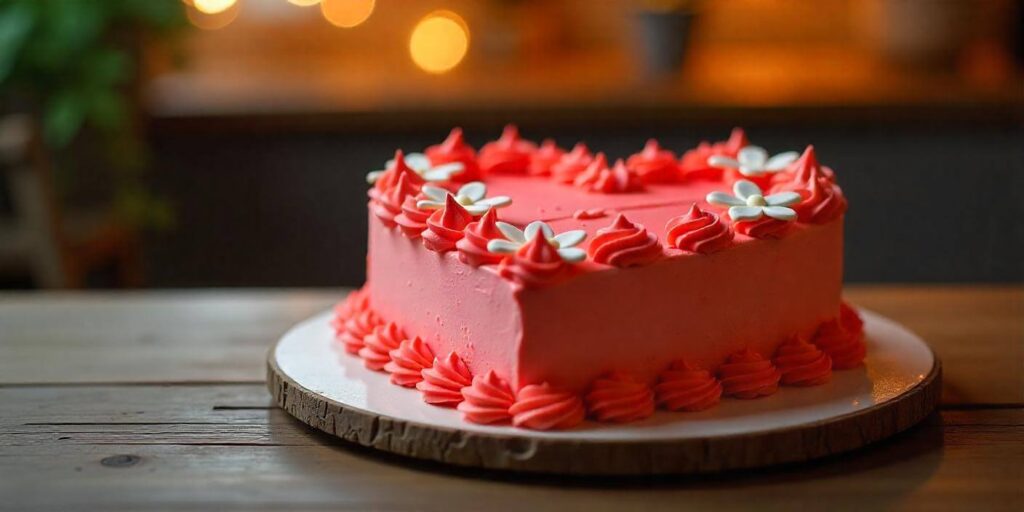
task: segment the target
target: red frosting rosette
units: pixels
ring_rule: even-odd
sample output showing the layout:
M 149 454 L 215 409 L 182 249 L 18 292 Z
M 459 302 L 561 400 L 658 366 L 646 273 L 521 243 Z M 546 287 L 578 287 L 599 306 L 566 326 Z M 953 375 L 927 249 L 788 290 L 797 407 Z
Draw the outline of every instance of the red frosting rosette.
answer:
M 741 221 L 733 223 L 733 227 L 736 232 L 755 238 L 762 239 L 779 239 L 784 237 L 789 231 L 791 226 L 791 222 L 772 218 L 766 216 L 754 221 Z
M 781 383 L 785 385 L 800 386 L 810 386 L 823 384 L 830 379 L 832 371 L 832 362 L 829 356 L 814 345 L 795 335 L 786 341 L 777 348 L 773 361 L 775 365 L 781 373 Z
M 574 186 L 590 192 L 610 194 L 642 191 L 644 186 L 637 174 L 627 168 L 623 160 L 617 160 L 610 169 L 607 165 L 607 161 L 603 153 L 598 153 L 591 164 L 574 180 Z
M 651 416 L 654 411 L 654 394 L 648 385 L 627 374 L 619 372 L 613 372 L 605 376 L 597 379 L 592 385 L 585 397 L 589 415 L 597 421 L 623 423 L 635 421 Z
M 628 168 L 638 175 L 642 183 L 663 183 L 676 181 L 680 177 L 679 165 L 673 152 L 661 148 L 656 139 L 649 139 L 643 150 L 630 156 L 626 163 Z
M 378 326 L 369 334 L 364 337 L 364 345 L 357 354 L 362 358 L 366 367 L 375 371 L 381 371 L 385 369 L 385 365 L 391 360 L 390 352 L 398 348 L 406 338 L 405 334 L 393 321 Z
M 423 230 L 427 229 L 426 221 L 433 212 L 429 210 L 420 209 L 417 205 L 418 201 L 426 197 L 421 194 L 406 196 L 401 205 L 401 213 L 394 217 L 394 221 L 406 237 L 414 240 L 420 238 Z
M 796 191 L 803 197 L 803 201 L 791 207 L 796 211 L 801 222 L 816 224 L 823 224 L 836 219 L 844 214 L 847 208 L 847 202 L 838 185 L 823 177 L 818 169 L 813 169 L 808 176 L 809 180 L 806 189 Z
M 554 281 L 562 277 L 567 267 L 566 263 L 558 253 L 556 248 L 543 236 L 539 235 L 528 241 L 512 255 L 503 259 L 499 268 L 499 275 L 527 287 L 539 287 Z
M 598 263 L 621 267 L 638 266 L 648 264 L 660 258 L 664 252 L 656 235 L 647 231 L 643 226 L 630 221 L 620 212 L 610 226 L 598 230 L 588 247 L 587 252 L 591 259 Z
M 714 143 L 703 141 L 694 149 L 683 154 L 680 161 L 679 168 L 684 179 L 696 179 L 719 180 L 723 177 L 724 170 L 708 164 L 708 159 L 713 156 L 726 156 L 732 158 L 737 157 L 739 150 L 750 144 L 742 128 L 734 128 L 728 140 Z
M 369 308 L 369 294 L 364 288 L 350 292 L 343 300 L 336 304 L 333 310 L 334 315 L 329 323 L 335 332 L 335 339 L 340 338 L 345 329 L 346 322 L 351 318 Z
M 749 348 L 730 355 L 726 362 L 718 368 L 718 375 L 725 395 L 743 399 L 751 399 L 774 394 L 777 390 L 781 376 L 778 369 L 770 361 Z
M 546 139 L 536 151 L 531 156 L 528 171 L 530 175 L 539 176 L 549 176 L 551 173 L 551 168 L 560 161 L 565 154 L 564 150 L 558 147 L 554 140 L 550 139 Z
M 394 158 L 391 165 L 377 178 L 369 192 L 371 199 L 376 201 L 382 198 L 387 191 L 396 185 L 400 177 L 406 175 L 408 184 L 418 189 L 426 181 L 408 165 L 401 150 L 396 150 Z
M 346 351 L 353 354 L 357 354 L 364 345 L 364 338 L 372 333 L 373 329 L 382 322 L 372 310 L 368 309 L 354 315 L 345 322 L 344 330 L 337 339 L 343 343 Z
M 419 191 L 419 186 L 411 183 L 415 180 L 410 176 L 417 176 L 413 173 L 404 173 L 398 176 L 398 181 L 375 200 L 371 201 L 371 208 L 374 213 L 382 222 L 387 227 L 392 228 L 396 226 L 396 217 L 402 213 L 402 206 L 406 198 L 417 195 Z
M 433 212 L 426 222 L 427 228 L 422 231 L 422 240 L 425 247 L 432 251 L 443 252 L 455 249 L 457 243 L 464 235 L 463 229 L 472 221 L 472 215 L 461 205 L 455 199 L 453 195 L 447 194 L 444 208 Z
M 535 144 L 520 138 L 518 128 L 514 125 L 509 124 L 505 128 L 500 138 L 496 141 L 487 144 L 481 149 L 478 160 L 479 165 L 484 174 L 493 173 L 523 174 L 527 172 L 530 165 L 531 156 L 536 149 Z
M 494 264 L 502 261 L 503 255 L 488 252 L 487 243 L 494 239 L 501 239 L 503 235 L 497 226 L 497 210 L 493 208 L 486 212 L 480 220 L 470 223 L 463 232 L 465 236 L 456 243 L 460 260 L 475 267 L 486 264 Z
M 391 350 L 389 354 L 390 360 L 384 365 L 384 370 L 391 374 L 390 381 L 397 385 L 405 387 L 413 387 L 423 380 L 422 374 L 423 370 L 430 368 L 433 364 L 435 357 L 432 350 L 419 336 L 402 341 L 396 349 Z
M 559 183 L 568 184 L 572 184 L 579 175 L 582 174 L 593 161 L 594 157 L 590 152 L 586 145 L 582 143 L 577 143 L 570 152 L 563 155 L 558 162 L 551 166 L 551 173 L 552 179 Z
M 857 336 L 863 336 L 863 321 L 858 312 L 854 307 L 844 301 L 840 303 L 840 322 L 845 329 Z
M 858 317 L 851 318 L 850 313 L 846 314 L 845 321 L 841 310 L 839 317 L 826 322 L 819 327 L 812 340 L 813 344 L 822 350 L 831 358 L 833 368 L 841 370 L 857 367 L 862 363 L 866 355 L 866 347 L 862 327 L 858 329 Z
M 452 130 L 447 138 L 440 144 L 428 147 L 425 152 L 432 166 L 436 166 L 448 163 L 462 163 L 463 171 L 452 176 L 452 181 L 461 182 L 470 182 L 480 178 L 480 171 L 477 161 L 475 150 L 465 142 L 462 129 L 457 127 Z
M 461 391 L 465 387 L 472 384 L 472 375 L 468 367 L 457 354 L 451 351 L 445 359 L 435 359 L 431 368 L 424 369 L 422 373 L 423 380 L 416 384 L 416 388 L 422 393 L 424 401 L 430 404 L 446 407 L 456 407 L 463 399 Z
M 484 424 L 504 423 L 509 421 L 512 416 L 509 410 L 515 401 L 515 396 L 507 382 L 497 376 L 493 370 L 489 370 L 485 375 L 474 377 L 471 385 L 461 389 L 463 400 L 457 408 L 463 415 L 464 419 L 473 423 Z
M 557 389 L 546 383 L 525 386 L 516 394 L 516 401 L 509 409 L 514 426 L 536 430 L 546 430 L 567 429 L 575 426 L 583 421 L 585 414 L 585 408 L 579 397 L 574 393 Z
M 773 191 L 782 191 L 789 190 L 796 191 L 805 190 L 813 179 L 812 175 L 826 179 L 831 182 L 835 182 L 835 177 L 832 170 L 819 164 L 813 144 L 809 145 L 797 160 L 790 165 L 785 171 L 777 173 L 772 176 Z
M 734 237 L 734 233 L 727 224 L 722 221 L 718 215 L 701 210 L 695 202 L 686 215 L 681 216 L 671 219 L 666 226 L 666 239 L 671 247 L 703 254 L 709 254 L 722 249 L 730 245 Z
M 659 406 L 671 411 L 683 411 L 694 412 L 710 408 L 719 403 L 723 391 L 721 383 L 707 370 L 682 360 L 671 363 L 670 367 L 659 375 L 658 382 L 654 388 Z

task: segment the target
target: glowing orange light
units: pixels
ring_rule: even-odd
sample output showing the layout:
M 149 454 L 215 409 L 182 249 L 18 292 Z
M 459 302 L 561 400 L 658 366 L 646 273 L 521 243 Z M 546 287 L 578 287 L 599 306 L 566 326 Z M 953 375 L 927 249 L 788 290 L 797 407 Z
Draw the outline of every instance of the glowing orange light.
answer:
M 240 4 L 232 0 L 232 4 L 227 9 L 213 13 L 207 13 L 199 10 L 198 5 L 202 0 L 193 0 L 193 5 L 186 8 L 186 16 L 192 25 L 204 30 L 214 30 L 222 28 L 233 22 L 237 17 L 240 11 Z
M 429 14 L 418 22 L 411 35 L 409 43 L 410 56 L 416 65 L 427 72 L 439 74 L 449 71 L 458 65 L 466 55 L 469 45 L 469 30 L 464 20 L 454 12 L 441 10 Z
M 302 7 L 306 7 L 315 5 L 322 0 L 288 0 L 288 2 L 294 5 Z
M 342 28 L 351 28 L 359 25 L 368 19 L 373 12 L 375 5 L 375 0 L 321 0 L 320 5 L 322 13 L 325 19 L 333 25 Z
M 229 9 L 236 4 L 237 0 L 192 0 L 191 3 L 195 9 L 204 14 L 216 14 L 221 13 Z

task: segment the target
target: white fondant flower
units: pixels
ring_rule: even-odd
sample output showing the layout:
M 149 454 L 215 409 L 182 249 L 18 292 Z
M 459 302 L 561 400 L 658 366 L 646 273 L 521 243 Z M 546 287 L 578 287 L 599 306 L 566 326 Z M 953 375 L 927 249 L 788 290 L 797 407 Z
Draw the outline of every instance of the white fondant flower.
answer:
M 477 181 L 463 185 L 454 196 L 455 200 L 474 216 L 485 214 L 490 209 L 508 206 L 513 201 L 507 196 L 497 196 L 490 198 L 486 198 L 486 184 Z M 450 194 L 449 190 L 429 185 L 422 185 L 421 190 L 428 199 L 417 201 L 417 208 L 431 210 L 444 208 L 446 196 Z
M 778 172 L 784 169 L 796 160 L 800 155 L 794 151 L 785 152 L 770 157 L 764 148 L 757 146 L 746 146 L 739 150 L 736 159 L 724 156 L 717 155 L 709 157 L 708 164 L 713 167 L 738 169 L 742 175 L 750 177 L 761 176 L 765 174 Z
M 461 172 L 464 170 L 464 164 L 457 162 L 449 163 L 433 166 L 427 156 L 421 153 L 410 153 L 404 156 L 404 160 L 407 166 L 429 182 L 440 182 L 449 180 L 452 176 Z M 385 170 L 393 167 L 396 163 L 394 159 L 390 159 L 385 164 L 385 169 L 372 171 L 366 175 L 368 184 L 373 184 L 384 174 Z
M 549 225 L 541 221 L 535 221 L 526 226 L 525 230 L 521 230 L 510 224 L 499 221 L 495 224 L 506 238 L 505 240 L 497 239 L 489 241 L 487 247 L 488 251 L 499 254 L 512 254 L 516 252 L 530 240 L 542 233 L 545 238 L 554 246 L 562 259 L 571 263 L 577 263 L 583 261 L 586 257 L 585 251 L 575 246 L 585 239 L 586 233 L 582 230 L 572 230 L 556 235 Z
M 782 192 L 765 196 L 759 187 L 752 182 L 745 180 L 739 180 L 734 185 L 735 196 L 722 192 L 710 192 L 705 199 L 712 204 L 729 207 L 728 212 L 731 219 L 735 221 L 753 221 L 765 216 L 780 220 L 789 221 L 796 219 L 797 215 L 795 211 L 787 206 L 797 203 L 801 200 L 801 196 L 795 192 Z

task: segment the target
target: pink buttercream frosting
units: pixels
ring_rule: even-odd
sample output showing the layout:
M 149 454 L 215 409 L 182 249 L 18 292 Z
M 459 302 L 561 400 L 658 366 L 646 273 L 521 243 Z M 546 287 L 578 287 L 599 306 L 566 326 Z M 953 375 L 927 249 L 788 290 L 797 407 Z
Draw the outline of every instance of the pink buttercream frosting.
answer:
M 330 322 L 335 334 L 335 338 L 339 338 L 344 331 L 346 322 L 355 315 L 369 308 L 369 294 L 363 289 L 359 289 L 351 292 L 343 300 L 336 304 L 333 310 L 334 314 Z
M 850 329 L 844 325 L 842 316 L 824 323 L 820 326 L 811 341 L 831 358 L 833 368 L 842 370 L 856 367 L 861 365 L 866 354 L 866 346 L 862 330 L 858 332 Z M 850 327 L 856 325 L 851 323 Z
M 658 378 L 658 382 L 654 388 L 659 406 L 671 411 L 685 411 L 692 412 L 707 409 L 719 403 L 723 391 L 721 383 L 712 375 L 710 371 L 682 360 L 678 360 L 672 363 Z
M 378 200 L 382 198 L 386 192 L 396 185 L 401 176 L 407 176 L 407 183 L 418 190 L 421 185 L 425 183 L 424 179 L 406 164 L 403 152 L 400 150 L 396 150 L 392 165 L 387 168 L 374 184 L 370 191 L 370 196 L 372 200 Z
M 465 142 L 462 129 L 457 127 L 452 129 L 448 137 L 440 144 L 428 147 L 425 152 L 433 166 L 449 163 L 462 163 L 463 171 L 452 176 L 452 181 L 461 182 L 467 182 L 476 180 L 480 178 L 480 173 L 475 150 Z
M 427 227 L 422 233 L 423 246 L 433 251 L 443 252 L 455 249 L 457 243 L 464 235 L 464 229 L 472 220 L 472 215 L 461 205 L 455 199 L 453 195 L 447 194 L 444 208 L 434 212 L 426 221 Z
M 430 347 L 418 336 L 416 337 L 402 341 L 397 348 L 390 351 L 390 360 L 384 365 L 384 370 L 390 374 L 390 381 L 397 385 L 405 387 L 414 387 L 423 380 L 422 374 L 423 370 L 430 368 L 433 364 L 435 357 Z
M 771 362 L 753 350 L 745 349 L 729 356 L 726 362 L 719 367 L 718 374 L 725 395 L 743 399 L 751 399 L 774 394 L 777 390 L 781 375 L 779 371 Z
M 525 244 L 514 254 L 503 259 L 499 268 L 499 273 L 502 277 L 516 282 L 526 287 L 539 287 L 557 280 L 564 276 L 567 265 L 558 253 L 556 248 L 543 236 L 536 236 Z
M 797 160 L 782 172 L 777 173 L 771 177 L 772 192 L 791 190 L 796 191 L 806 190 L 813 179 L 819 177 L 834 183 L 835 179 L 833 171 L 827 167 L 820 165 L 813 145 L 809 145 Z
M 364 338 L 372 333 L 373 329 L 381 322 L 373 310 L 368 309 L 354 315 L 345 322 L 345 329 L 337 339 L 343 343 L 346 351 L 353 354 L 357 354 L 364 345 Z
M 627 167 L 622 160 L 617 160 L 613 166 L 609 168 L 603 153 L 598 153 L 594 160 L 574 181 L 574 186 L 590 192 L 608 194 L 638 192 L 643 190 L 644 186 L 638 175 Z
M 734 128 L 728 140 L 714 143 L 703 141 L 695 148 L 684 153 L 680 161 L 680 170 L 684 179 L 694 179 L 717 180 L 721 179 L 724 173 L 723 169 L 717 168 L 709 165 L 708 161 L 711 156 L 723 156 L 735 158 L 740 149 L 750 144 L 743 130 L 739 128 Z
M 359 350 L 358 354 L 363 360 L 365 367 L 375 371 L 383 371 L 386 365 L 390 360 L 390 352 L 398 348 L 401 342 L 406 339 L 405 333 L 394 322 L 379 325 L 369 334 L 363 338 L 364 346 Z
M 709 254 L 725 248 L 731 244 L 734 237 L 733 231 L 714 213 L 703 211 L 694 203 L 685 215 L 671 219 L 666 226 L 666 239 L 670 246 L 678 249 L 705 254 Z
M 551 139 L 546 139 L 535 152 L 531 154 L 528 171 L 530 175 L 539 176 L 549 176 L 551 173 L 551 168 L 560 161 L 565 153 L 563 149 L 559 148 L 555 142 Z
M 645 183 L 665 183 L 677 180 L 680 176 L 679 167 L 674 153 L 669 150 L 662 149 L 656 139 L 649 139 L 643 150 L 630 156 L 627 161 L 627 167 L 638 175 L 641 181 Z
M 580 398 L 574 393 L 557 389 L 545 383 L 524 386 L 516 395 L 516 401 L 509 409 L 514 426 L 536 430 L 556 430 L 572 428 L 583 421 L 585 414 L 585 408 Z
M 488 251 L 487 244 L 491 240 L 505 237 L 497 227 L 497 209 L 492 208 L 477 221 L 470 223 L 463 232 L 465 236 L 456 243 L 460 260 L 473 266 L 478 266 L 486 264 L 494 264 L 500 262 L 503 256 Z
M 417 204 L 418 200 L 423 199 L 425 196 L 418 194 L 406 196 L 401 206 L 401 213 L 396 216 L 394 220 L 404 235 L 411 239 L 416 239 L 420 238 L 423 230 L 427 228 L 426 221 L 433 212 L 431 211 L 418 208 Z
M 430 404 L 446 407 L 456 407 L 463 399 L 461 389 L 472 384 L 472 375 L 468 367 L 455 352 L 451 352 L 443 359 L 435 359 L 431 368 L 427 368 L 422 371 L 423 380 L 416 384 L 416 388 L 421 391 L 424 401 Z
M 388 227 L 396 227 L 396 217 L 402 213 L 402 206 L 406 198 L 417 195 L 419 191 L 419 186 L 413 184 L 415 180 L 412 173 L 401 173 L 395 184 L 379 196 L 377 200 L 372 202 L 372 210 L 377 217 Z
M 598 378 L 592 385 L 585 398 L 589 415 L 597 421 L 622 423 L 635 421 L 648 417 L 653 414 L 655 405 L 653 392 L 648 385 L 625 373 L 619 372 L 613 372 L 605 376 Z
M 570 152 L 564 154 L 556 163 L 551 166 L 551 175 L 553 180 L 560 183 L 567 184 L 571 184 L 580 174 L 584 172 L 593 161 L 594 157 L 584 143 L 577 143 Z
M 510 124 L 505 127 L 501 137 L 497 140 L 482 147 L 478 160 L 481 170 L 485 173 L 500 173 L 523 174 L 529 170 L 531 156 L 537 147 L 532 142 L 521 139 L 517 127 Z
M 662 256 L 663 250 L 656 235 L 647 231 L 643 226 L 630 221 L 622 214 L 618 214 L 611 225 L 597 231 L 596 235 L 589 244 L 587 251 L 590 258 L 595 262 L 620 267 L 628 267 L 649 264 Z
M 465 420 L 475 423 L 485 424 L 504 423 L 508 422 L 512 416 L 509 410 L 515 401 L 515 396 L 507 382 L 499 377 L 492 369 L 482 376 L 474 377 L 471 385 L 461 389 L 463 400 L 456 408 L 462 413 Z
M 785 385 L 802 386 L 810 386 L 823 384 L 830 379 L 832 371 L 832 363 L 830 357 L 814 345 L 797 336 L 793 336 L 778 347 L 772 361 L 781 373 L 781 383 Z
M 741 221 L 733 224 L 733 229 L 738 233 L 760 239 L 778 239 L 782 238 L 788 234 L 793 222 L 776 219 L 765 216 L 757 220 L 751 221 Z
M 830 222 L 844 214 L 847 208 L 847 202 L 838 185 L 822 176 L 819 170 L 813 169 L 810 174 L 806 188 L 798 191 L 803 198 L 801 202 L 792 206 L 797 213 L 799 221 L 807 223 L 820 224 Z

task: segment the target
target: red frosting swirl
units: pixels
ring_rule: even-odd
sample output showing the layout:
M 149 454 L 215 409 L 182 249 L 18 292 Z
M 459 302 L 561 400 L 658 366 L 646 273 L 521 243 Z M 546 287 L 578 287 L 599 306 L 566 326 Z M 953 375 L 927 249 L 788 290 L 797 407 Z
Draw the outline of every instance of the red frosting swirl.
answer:
M 567 265 L 558 253 L 556 248 L 543 236 L 537 236 L 523 245 L 516 253 L 503 259 L 499 268 L 499 275 L 527 287 L 538 287 L 556 280 L 563 276 Z
M 424 179 L 407 165 L 405 161 L 403 152 L 400 150 L 396 150 L 393 164 L 378 178 L 370 192 L 371 198 L 375 200 L 382 198 L 386 192 L 396 185 L 401 176 L 406 175 L 408 183 L 413 186 L 418 190 L 421 185 L 425 183 Z
M 470 223 L 464 231 L 464 237 L 456 243 L 460 260 L 475 267 L 485 264 L 494 264 L 500 262 L 504 256 L 492 253 L 487 250 L 487 245 L 490 240 L 503 238 L 503 234 L 498 229 L 496 224 L 497 218 L 497 209 L 492 208 L 486 212 L 480 220 Z
M 718 370 L 718 377 L 722 384 L 725 395 L 743 399 L 751 399 L 773 394 L 777 390 L 781 375 L 779 371 L 770 361 L 754 351 L 748 348 L 732 354 Z
M 680 169 L 684 179 L 697 179 L 720 180 L 724 174 L 724 169 L 713 167 L 708 164 L 708 159 L 713 156 L 724 156 L 735 158 L 740 149 L 750 144 L 743 130 L 739 128 L 734 128 L 728 141 L 717 142 L 713 144 L 703 141 L 694 149 L 686 152 L 681 158 Z
M 476 156 L 476 152 L 470 145 L 465 142 L 462 129 L 457 127 L 452 129 L 448 137 L 440 144 L 429 147 L 424 151 L 433 166 L 449 163 L 461 163 L 464 167 L 463 171 L 452 176 L 451 180 L 457 182 L 467 182 L 476 180 L 480 178 L 480 172 Z
M 565 153 L 563 149 L 559 148 L 552 139 L 546 139 L 536 151 L 531 155 L 528 173 L 535 176 L 549 176 L 551 173 L 551 168 L 560 161 Z
M 470 385 L 472 381 L 472 375 L 466 364 L 452 351 L 445 359 L 435 359 L 431 368 L 423 369 L 422 374 L 423 380 L 416 384 L 416 388 L 422 393 L 424 401 L 430 404 L 446 407 L 456 407 L 463 399 L 461 392 L 462 388 Z
M 546 383 L 525 386 L 516 394 L 516 402 L 510 407 L 509 412 L 513 418 L 513 426 L 537 430 L 567 429 L 577 425 L 584 419 L 585 411 L 582 401 L 576 394 L 556 389 Z
M 809 145 L 798 159 L 789 166 L 785 171 L 774 174 L 771 178 L 771 182 L 774 186 L 773 192 L 790 190 L 795 191 L 805 190 L 814 178 L 823 178 L 831 182 L 835 181 L 834 173 L 829 169 L 819 164 L 813 145 Z
M 419 186 L 412 184 L 410 176 L 415 174 L 404 173 L 398 176 L 397 182 L 374 201 L 371 202 L 373 212 L 383 223 L 387 227 L 392 228 L 396 226 L 396 217 L 402 213 L 402 206 L 406 198 L 417 195 L 419 191 Z
M 417 207 L 417 201 L 425 197 L 418 194 L 406 196 L 401 205 L 401 213 L 396 216 L 394 220 L 404 235 L 409 238 L 414 240 L 420 238 L 423 230 L 427 228 L 426 220 L 428 219 L 432 212 L 428 210 L 424 210 Z
M 645 183 L 662 183 L 675 181 L 679 176 L 679 168 L 675 155 L 672 151 L 661 149 L 656 139 L 649 139 L 643 150 L 630 156 L 627 161 L 627 167 L 638 175 L 641 181 Z
M 791 221 L 785 221 L 765 216 L 755 221 L 741 221 L 733 224 L 733 229 L 737 232 L 754 238 L 763 239 L 781 239 L 789 232 L 791 225 Z
M 382 371 L 390 360 L 390 352 L 398 348 L 401 342 L 407 338 L 405 334 L 393 321 L 378 326 L 369 334 L 364 337 L 364 345 L 357 354 L 364 360 L 364 365 L 368 368 L 375 371 Z
M 455 200 L 454 195 L 448 194 L 444 208 L 434 212 L 426 221 L 427 229 L 422 231 L 422 239 L 424 246 L 433 251 L 442 252 L 454 249 L 458 240 L 464 237 L 463 229 L 472 221 L 472 215 L 461 205 Z
M 680 360 L 672 363 L 658 378 L 658 382 L 654 388 L 659 406 L 671 411 L 685 411 L 692 412 L 707 409 L 717 404 L 720 400 L 723 391 L 721 383 L 707 370 L 691 364 L 685 361 Z
M 570 184 L 593 162 L 594 158 L 585 144 L 581 143 L 577 143 L 571 151 L 562 156 L 558 162 L 551 166 L 551 173 L 552 177 L 557 183 Z
M 334 315 L 330 322 L 331 327 L 335 330 L 335 338 L 339 338 L 344 331 L 346 322 L 355 315 L 369 308 L 369 294 L 363 289 L 359 289 L 351 292 L 333 308 Z
M 512 416 L 509 410 L 515 401 L 515 396 L 506 381 L 498 377 L 493 370 L 489 370 L 484 376 L 477 376 L 473 378 L 472 385 L 462 388 L 463 401 L 456 407 L 462 413 L 465 420 L 475 423 L 484 424 L 502 423 L 510 420 Z
M 809 343 L 798 336 L 794 336 L 782 344 L 777 348 L 773 362 L 782 374 L 781 383 L 786 385 L 801 386 L 810 386 L 823 384 L 830 379 L 832 371 L 832 362 L 830 357 L 813 344 Z
M 376 326 L 380 324 L 380 320 L 372 310 L 367 309 L 355 315 L 345 322 L 344 330 L 338 338 L 344 345 L 346 351 L 353 354 L 357 354 L 364 345 L 364 338 L 370 334 Z
M 856 309 L 844 301 L 840 303 L 840 322 L 847 331 L 859 336 L 863 336 L 863 321 Z
M 610 194 L 643 191 L 644 187 L 639 177 L 632 171 L 628 169 L 622 160 L 617 160 L 613 167 L 609 168 L 603 153 L 598 153 L 593 162 L 588 166 L 586 170 L 575 179 L 574 186 L 590 192 Z
M 853 368 L 860 365 L 866 355 L 866 346 L 862 331 L 849 330 L 842 324 L 842 316 L 824 323 L 819 327 L 812 341 L 815 345 L 831 357 L 833 368 L 841 370 Z
M 397 385 L 405 387 L 413 387 L 423 380 L 422 371 L 432 366 L 435 358 L 432 349 L 418 336 L 411 339 L 404 339 L 397 348 L 390 351 L 390 360 L 384 365 L 384 370 L 391 374 L 390 381 Z
M 694 203 L 687 214 L 671 219 L 666 226 L 666 237 L 670 247 L 703 254 L 709 254 L 722 249 L 730 245 L 734 235 L 733 231 L 716 214 L 702 210 Z
M 791 207 L 797 212 L 798 220 L 806 223 L 821 224 L 829 222 L 843 215 L 847 208 L 847 202 L 841 191 L 837 185 L 821 176 L 819 170 L 811 170 L 810 179 L 806 189 L 799 192 L 804 199 Z
M 632 223 L 620 212 L 610 226 L 598 230 L 588 247 L 587 252 L 591 259 L 598 263 L 621 267 L 639 266 L 651 263 L 661 257 L 663 250 L 656 235 L 647 231 L 642 225 Z
M 654 394 L 649 386 L 629 375 L 618 372 L 613 372 L 596 380 L 585 398 L 589 415 L 597 421 L 623 423 L 635 421 L 651 416 L 654 411 Z
M 514 125 L 509 124 L 505 128 L 500 138 L 496 141 L 487 144 L 481 149 L 478 161 L 481 170 L 485 173 L 512 173 L 517 174 L 526 173 L 530 165 L 531 154 L 536 150 L 535 144 L 520 138 L 518 128 Z

